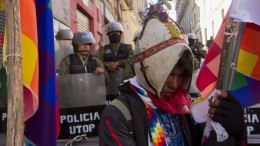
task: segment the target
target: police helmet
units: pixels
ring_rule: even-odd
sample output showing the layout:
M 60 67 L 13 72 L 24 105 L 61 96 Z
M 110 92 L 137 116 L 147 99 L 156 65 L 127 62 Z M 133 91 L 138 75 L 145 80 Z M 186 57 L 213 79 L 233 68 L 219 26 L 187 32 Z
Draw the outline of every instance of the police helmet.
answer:
M 93 45 L 91 44 L 95 44 L 95 40 L 91 32 L 78 32 L 75 34 L 74 35 L 72 39 L 72 45 L 78 45 L 89 44 Z
M 196 35 L 193 33 L 189 33 L 188 35 L 187 33 L 188 39 L 196 39 Z
M 68 29 L 62 29 L 58 31 L 55 37 L 57 41 L 58 40 L 71 40 L 73 36 L 72 31 Z
M 123 32 L 123 28 L 121 23 L 119 22 L 112 22 L 108 24 L 107 25 L 105 30 L 106 34 L 107 34 L 113 31 L 120 31 L 122 33 Z

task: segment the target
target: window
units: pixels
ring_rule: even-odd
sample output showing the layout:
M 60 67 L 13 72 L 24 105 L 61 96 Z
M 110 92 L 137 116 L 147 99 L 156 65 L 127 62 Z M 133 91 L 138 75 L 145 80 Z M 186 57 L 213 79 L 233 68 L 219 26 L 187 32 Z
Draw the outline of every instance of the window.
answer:
M 78 10 L 77 11 L 77 23 L 78 21 L 77 26 L 77 31 L 90 31 L 90 21 L 88 17 Z

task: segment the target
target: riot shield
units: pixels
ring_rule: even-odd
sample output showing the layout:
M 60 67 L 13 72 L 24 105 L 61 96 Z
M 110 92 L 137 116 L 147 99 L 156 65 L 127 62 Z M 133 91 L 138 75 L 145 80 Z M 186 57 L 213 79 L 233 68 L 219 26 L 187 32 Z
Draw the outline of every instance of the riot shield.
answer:
M 104 75 L 95 75 L 91 73 L 87 73 L 83 74 L 73 74 L 58 76 L 58 91 L 60 114 L 60 132 L 59 139 L 71 139 L 79 135 L 85 134 L 89 137 L 98 136 L 98 129 L 101 113 L 106 105 L 106 101 L 105 82 Z
M 72 74 L 61 76 L 58 77 L 59 104 L 60 108 L 80 107 L 85 106 L 89 106 L 106 104 L 106 100 L 105 96 L 106 96 L 104 75 L 95 75 L 91 73 L 88 73 L 84 74 Z

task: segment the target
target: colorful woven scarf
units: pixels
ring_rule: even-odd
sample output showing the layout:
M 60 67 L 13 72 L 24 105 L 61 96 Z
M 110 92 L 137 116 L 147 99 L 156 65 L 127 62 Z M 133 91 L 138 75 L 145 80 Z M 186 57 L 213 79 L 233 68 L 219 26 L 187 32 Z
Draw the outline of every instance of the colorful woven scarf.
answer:
M 167 144 L 166 142 L 164 133 L 159 120 L 158 117 L 158 116 L 155 110 L 151 108 L 148 104 L 145 104 L 147 110 L 149 125 L 148 123 L 149 128 L 149 132 L 151 137 L 151 140 L 154 146 L 166 146 Z
M 190 113 L 189 106 L 190 108 L 190 102 L 187 96 L 187 93 L 181 88 L 178 90 L 176 92 L 172 97 L 172 98 L 168 99 L 157 97 L 155 95 L 141 87 L 137 81 L 135 77 L 129 80 L 130 84 L 132 88 L 133 88 L 143 101 L 145 104 L 148 117 L 149 132 L 151 139 L 150 139 L 154 146 L 166 146 L 167 144 L 166 138 L 169 138 L 164 134 L 163 130 L 162 123 L 160 123 L 159 116 L 156 110 L 157 109 L 158 109 L 164 112 L 172 115 L 177 114 L 185 114 Z
M 154 105 L 153 104 L 151 100 L 148 96 L 147 91 L 142 88 L 137 82 L 135 78 L 131 78 L 133 79 L 130 79 L 130 84 L 132 87 L 141 98 L 144 102 L 145 104 L 148 117 L 149 134 L 150 138 L 151 141 L 148 142 L 152 142 L 154 146 L 165 146 L 167 145 L 166 142 L 163 130 L 162 128 L 156 112 L 157 111 L 153 110 L 158 108 Z

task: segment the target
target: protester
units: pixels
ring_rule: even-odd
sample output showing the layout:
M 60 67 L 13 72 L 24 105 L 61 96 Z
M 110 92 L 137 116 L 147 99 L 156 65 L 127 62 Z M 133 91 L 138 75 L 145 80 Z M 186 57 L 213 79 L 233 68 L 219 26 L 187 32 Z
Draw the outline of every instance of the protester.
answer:
M 200 64 L 201 62 L 201 60 L 203 57 L 204 59 L 207 53 L 203 48 L 204 46 L 198 39 L 194 33 L 189 33 L 188 35 L 187 33 L 189 43 L 189 47 L 190 47 L 193 53 L 197 59 Z
M 210 39 L 206 41 L 206 44 L 207 48 L 211 48 L 210 47 L 213 41 L 213 36 L 210 36 Z
M 105 67 L 111 80 L 106 89 L 107 93 L 107 100 L 111 101 L 119 94 L 118 87 L 122 82 L 124 78 L 125 66 L 126 63 L 128 58 L 133 56 L 133 50 L 131 45 L 127 44 L 121 43 L 121 38 L 123 31 L 123 29 L 121 23 L 117 22 L 110 22 L 106 27 L 106 32 L 109 38 L 110 42 L 111 43 L 104 46 L 105 47 L 100 47 L 97 53 L 97 57 L 101 60 Z
M 73 49 L 74 53 L 67 56 L 63 58 L 60 64 L 60 70 L 59 75 L 73 74 L 86 73 L 93 73 L 97 75 L 102 74 L 104 73 L 106 82 L 107 83 L 109 82 L 109 78 L 106 72 L 102 63 L 98 58 L 94 57 L 91 53 L 91 45 L 95 43 L 95 40 L 91 32 L 78 32 L 73 36 L 72 41 Z
M 127 81 L 119 87 L 120 95 L 109 105 L 104 110 L 100 121 L 99 136 L 99 144 L 103 146 L 113 146 L 117 145 L 132 146 L 164 145 L 177 146 L 201 146 L 202 136 L 200 129 L 200 125 L 195 123 L 190 113 L 190 100 L 187 93 L 190 85 L 192 73 L 194 69 L 194 58 L 191 51 L 178 27 L 163 15 L 148 15 L 148 17 L 135 49 L 140 53 L 135 55 L 135 60 L 134 67 L 136 76 Z M 217 95 L 219 97 L 210 104 L 209 117 L 219 123 L 225 128 L 229 135 L 228 139 L 222 142 L 217 142 L 216 136 L 212 130 L 210 136 L 202 145 L 207 146 L 232 146 L 239 145 L 245 134 L 245 124 L 243 118 L 243 112 L 240 105 L 231 94 L 222 93 Z

